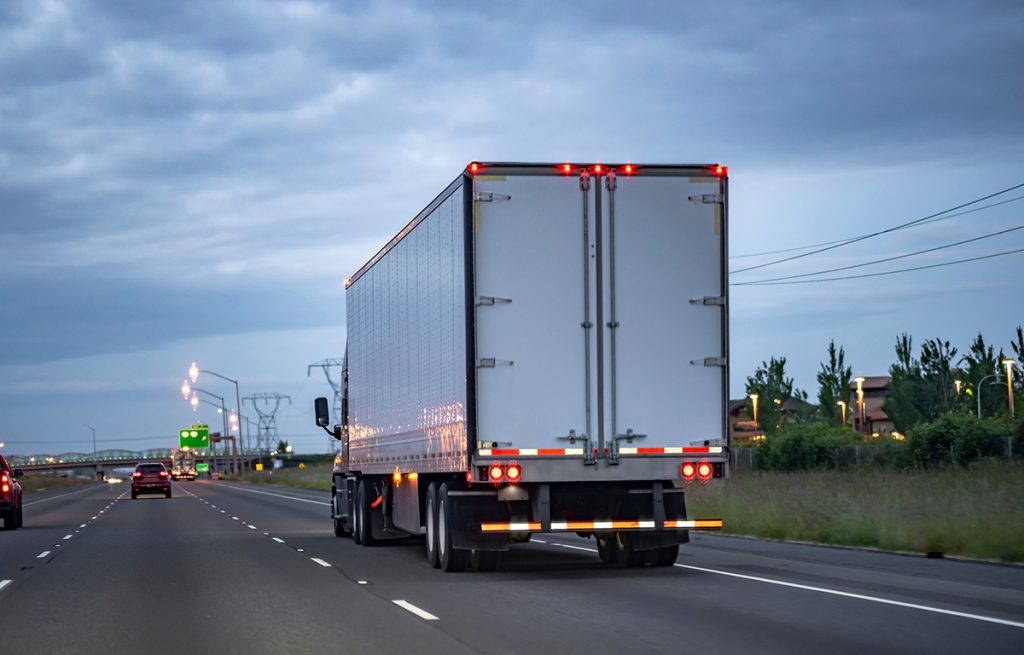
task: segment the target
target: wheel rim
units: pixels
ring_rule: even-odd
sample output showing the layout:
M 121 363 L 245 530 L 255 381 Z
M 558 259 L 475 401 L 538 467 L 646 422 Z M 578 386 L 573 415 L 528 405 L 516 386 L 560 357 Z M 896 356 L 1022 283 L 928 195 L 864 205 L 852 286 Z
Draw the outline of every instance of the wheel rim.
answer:
M 444 558 L 446 551 L 446 534 L 445 511 L 445 504 L 443 500 L 439 503 L 438 512 L 438 528 L 437 532 L 438 548 L 439 554 Z
M 434 533 L 433 510 L 432 503 L 428 502 L 426 514 L 426 549 L 428 558 L 432 559 L 434 552 Z

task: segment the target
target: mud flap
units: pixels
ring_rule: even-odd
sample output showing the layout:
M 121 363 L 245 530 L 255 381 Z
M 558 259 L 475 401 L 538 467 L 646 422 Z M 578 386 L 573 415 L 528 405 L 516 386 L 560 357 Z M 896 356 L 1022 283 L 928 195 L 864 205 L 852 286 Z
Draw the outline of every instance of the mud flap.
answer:
M 468 495 L 472 493 L 454 491 L 449 493 L 449 501 L 457 519 L 451 535 L 452 547 L 460 549 L 473 549 L 483 551 L 509 551 L 510 538 L 507 533 L 484 534 L 481 530 L 481 524 L 486 522 L 509 521 L 509 512 L 506 504 L 496 502 L 494 495 Z

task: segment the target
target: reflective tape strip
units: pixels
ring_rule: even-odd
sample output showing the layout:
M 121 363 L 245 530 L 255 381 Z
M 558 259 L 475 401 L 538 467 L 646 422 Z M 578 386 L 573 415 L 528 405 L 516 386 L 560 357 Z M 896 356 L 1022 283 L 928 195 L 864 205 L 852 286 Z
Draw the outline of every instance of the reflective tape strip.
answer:
M 541 531 L 541 524 L 538 522 L 516 522 L 512 523 L 481 523 L 481 532 L 516 532 L 537 531 Z
M 527 457 L 538 456 L 583 456 L 583 448 L 568 448 L 566 449 L 478 449 L 478 455 L 487 457 L 494 456 L 523 456 Z
M 620 454 L 629 455 L 664 454 L 722 454 L 723 448 L 719 446 L 713 446 L 711 447 L 623 447 L 619 449 Z
M 552 522 L 551 529 L 555 531 L 608 530 L 641 529 L 655 529 L 655 522 L 652 520 L 608 520 L 604 521 L 580 521 Z
M 383 496 L 378 496 L 378 498 L 371 503 L 371 508 L 376 508 L 381 504 L 383 500 Z
M 695 529 L 721 529 L 723 526 L 723 520 L 719 519 L 705 519 L 701 520 L 666 520 L 663 527 L 670 528 Z

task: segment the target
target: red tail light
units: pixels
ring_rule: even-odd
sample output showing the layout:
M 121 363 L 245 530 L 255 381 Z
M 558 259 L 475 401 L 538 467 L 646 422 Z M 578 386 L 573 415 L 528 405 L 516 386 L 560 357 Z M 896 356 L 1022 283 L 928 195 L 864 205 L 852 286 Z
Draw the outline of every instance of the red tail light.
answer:
M 681 468 L 681 474 L 685 481 L 692 481 L 696 473 L 696 469 L 695 465 L 691 462 L 684 462 Z
M 161 471 L 160 470 L 159 475 L 161 478 L 166 478 L 168 475 L 166 471 Z
M 522 471 L 521 467 L 517 464 L 510 464 L 506 470 L 506 475 L 508 479 L 511 483 L 516 483 L 521 477 Z
M 701 462 L 697 467 L 697 474 L 699 478 L 703 481 L 708 481 L 711 477 L 713 472 L 713 468 L 711 464 L 707 462 Z
M 0 493 L 6 495 L 10 492 L 11 488 L 10 483 L 10 479 L 6 472 L 0 475 Z
M 492 464 L 489 468 L 488 475 L 490 480 L 494 483 L 500 482 L 503 478 L 505 474 L 504 468 L 499 464 Z
M 142 477 L 142 473 L 139 471 L 135 471 L 134 473 L 133 471 L 132 478 L 135 479 L 140 478 Z

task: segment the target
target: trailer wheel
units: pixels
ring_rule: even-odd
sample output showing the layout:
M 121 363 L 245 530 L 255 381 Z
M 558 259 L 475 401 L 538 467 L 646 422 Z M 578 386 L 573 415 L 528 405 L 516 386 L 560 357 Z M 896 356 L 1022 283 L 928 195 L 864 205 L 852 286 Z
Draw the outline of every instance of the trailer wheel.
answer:
M 668 567 L 673 565 L 678 558 L 679 552 L 679 543 L 671 546 L 667 546 L 649 551 L 648 562 L 655 567 Z
M 367 547 L 377 545 L 377 541 L 374 537 L 372 531 L 373 518 L 371 513 L 373 509 L 370 504 L 371 503 L 370 496 L 373 495 L 370 483 L 365 479 L 359 481 L 357 492 L 357 529 L 359 536 L 359 543 Z
M 623 531 L 615 532 L 612 541 L 612 545 L 615 551 L 616 564 L 621 567 L 639 567 L 644 565 L 648 554 L 635 548 L 635 544 L 634 535 Z
M 596 539 L 599 557 L 604 564 L 614 567 L 617 563 L 617 552 L 613 544 L 614 536 L 601 535 L 597 535 Z
M 466 570 L 469 551 L 454 548 L 451 541 L 452 527 L 457 523 L 458 517 L 451 504 L 448 495 L 448 486 L 446 482 L 440 486 L 437 513 L 437 546 L 440 568 L 447 572 L 459 572 Z
M 426 529 L 425 540 L 426 557 L 429 565 L 434 568 L 438 568 L 440 566 L 437 548 L 437 508 L 438 486 L 436 482 L 431 482 L 427 489 L 425 503 L 425 524 Z
M 484 551 L 473 549 L 470 553 L 469 563 L 470 567 L 479 572 L 494 571 L 498 569 L 500 563 L 501 555 L 501 551 Z

